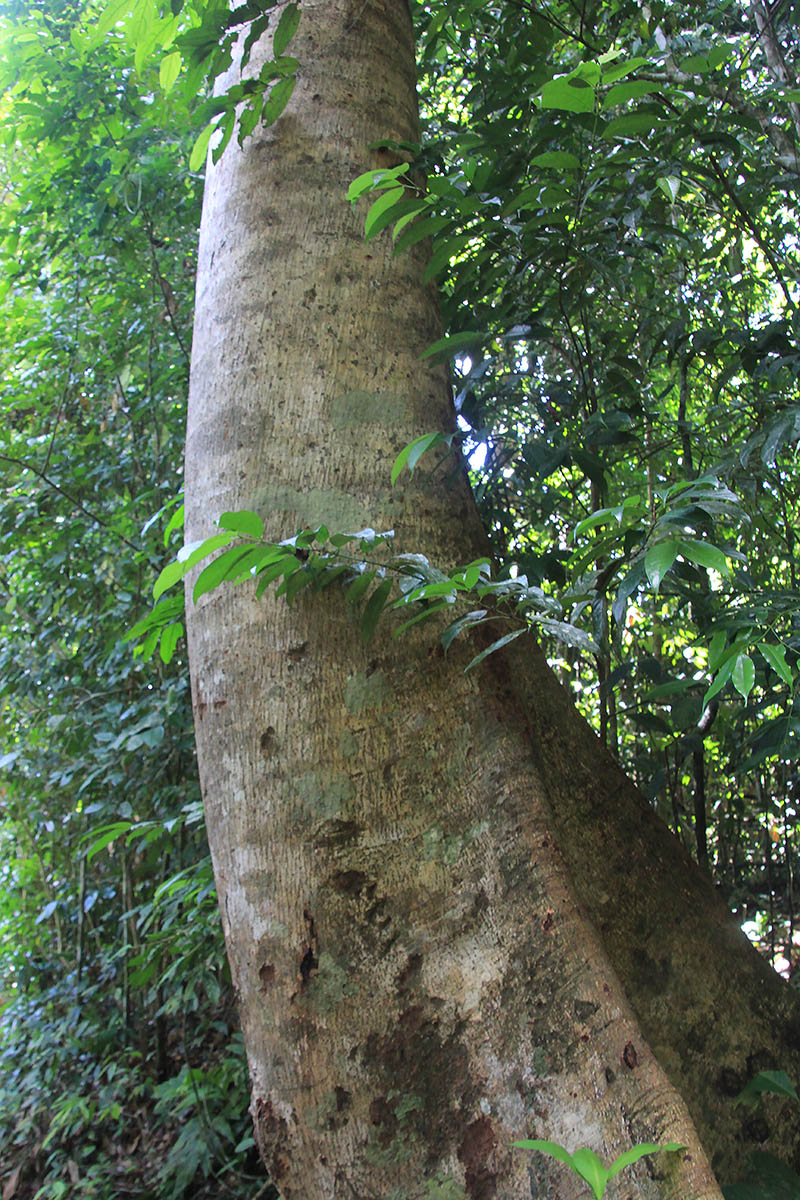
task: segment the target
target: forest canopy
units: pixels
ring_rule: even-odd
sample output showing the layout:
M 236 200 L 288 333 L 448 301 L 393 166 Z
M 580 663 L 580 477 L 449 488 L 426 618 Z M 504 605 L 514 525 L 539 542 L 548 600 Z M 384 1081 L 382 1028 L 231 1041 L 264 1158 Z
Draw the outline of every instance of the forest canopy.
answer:
M 797 878 L 799 585 L 797 552 L 800 335 L 796 192 L 800 169 L 799 7 L 793 2 L 664 4 L 414 0 L 423 139 L 387 148 L 404 166 L 372 173 L 350 189 L 369 238 L 392 237 L 399 256 L 428 238 L 447 336 L 431 352 L 451 360 L 458 438 L 507 600 L 526 591 L 520 632 L 538 637 L 576 705 L 715 885 L 751 939 L 793 987 L 800 978 Z M 153 585 L 180 548 L 183 440 L 204 156 L 280 117 L 303 65 L 291 53 L 303 5 L 283 4 L 274 63 L 256 82 L 211 95 L 241 29 L 262 33 L 276 6 L 117 0 L 109 4 L 16 1 L 0 6 L 2 390 L 0 432 L 0 683 L 3 702 L 0 726 L 0 1133 L 3 1197 L 97 1196 L 268 1195 L 247 1118 L 246 1075 L 203 828 L 188 692 L 181 597 L 153 598 Z M 372 638 L 389 637 L 378 620 L 383 602 L 365 608 Z M 432 470 L 421 445 L 397 467 Z M 734 1200 L 757 1195 L 740 1182 L 725 1192 Z M 428 626 L 434 643 L 444 623 L 441 613 Z

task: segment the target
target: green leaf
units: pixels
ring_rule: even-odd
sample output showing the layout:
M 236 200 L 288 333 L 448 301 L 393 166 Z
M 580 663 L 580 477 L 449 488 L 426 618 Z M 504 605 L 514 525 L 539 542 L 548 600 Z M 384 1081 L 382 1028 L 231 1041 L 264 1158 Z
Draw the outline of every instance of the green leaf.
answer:
M 755 679 L 755 670 L 754 665 L 749 655 L 739 654 L 733 662 L 731 678 L 735 688 L 745 701 L 754 685 Z
M 680 66 L 681 70 L 690 75 L 694 74 L 698 74 L 702 75 L 708 73 L 711 69 L 709 61 L 704 55 L 698 54 L 694 54 L 681 61 Z
M 372 190 L 376 180 L 381 174 L 381 172 L 373 169 L 363 173 L 355 178 L 350 184 L 346 196 L 347 200 L 354 204 L 364 194 Z
M 263 106 L 262 119 L 264 126 L 269 126 L 275 122 L 284 110 L 292 95 L 296 82 L 296 75 L 291 75 L 279 80 L 271 89 L 268 98 Z
M 178 551 L 177 560 L 188 570 L 213 552 L 230 544 L 234 538 L 234 534 L 228 530 L 222 533 L 215 534 L 195 542 L 186 544 Z
M 641 560 L 623 578 L 620 583 L 612 607 L 612 617 L 620 626 L 625 617 L 627 606 L 631 596 L 636 592 L 641 581 L 644 572 Z
M 483 341 L 486 336 L 485 332 L 471 331 L 465 331 L 438 340 L 426 349 L 419 357 L 423 360 L 429 358 L 442 359 L 451 358 L 458 354 L 475 348 Z
M 450 610 L 451 606 L 446 602 L 443 601 L 424 608 L 413 617 L 396 628 L 393 635 L 396 638 L 413 626 L 429 619 L 444 610 Z
M 200 169 L 205 162 L 209 144 L 212 136 L 218 126 L 216 121 L 208 124 L 201 132 L 198 136 L 191 151 L 189 161 L 189 167 L 190 171 L 196 171 Z
M 365 607 L 361 622 L 362 634 L 365 640 L 369 640 L 373 635 L 381 614 L 385 608 L 392 590 L 393 584 L 391 579 L 384 579 L 371 595 Z
M 173 561 L 166 566 L 160 573 L 153 587 L 153 595 L 155 601 L 169 588 L 182 579 L 186 571 L 183 564 L 177 561 Z
M 600 1158 L 590 1149 L 585 1146 L 576 1150 L 572 1156 L 572 1166 L 574 1171 L 588 1183 L 596 1200 L 601 1200 L 608 1180 L 608 1172 Z
M 535 621 L 546 632 L 554 636 L 562 643 L 587 652 L 596 654 L 600 652 L 600 648 L 594 639 L 584 631 L 569 623 L 556 620 L 549 618 L 536 616 Z
M 277 590 L 276 595 L 286 597 L 287 604 L 291 605 L 299 592 L 314 583 L 315 573 L 305 565 L 299 565 L 297 570 L 287 575 L 283 582 Z
M 131 827 L 131 821 L 119 821 L 104 827 L 87 851 L 86 857 L 88 863 L 98 853 L 122 834 L 127 832 Z M 84 841 L 90 837 L 95 837 L 95 832 L 87 835 Z
M 611 87 L 603 102 L 603 108 L 606 109 L 628 101 L 633 98 L 637 98 L 659 90 L 659 84 L 640 80 L 634 80 Z
M 388 183 L 397 179 L 408 172 L 410 168 L 410 163 L 403 163 L 393 168 L 368 170 L 355 178 L 348 187 L 347 198 L 353 205 L 364 194 L 378 187 L 384 187 Z
M 184 632 L 183 624 L 179 622 L 168 625 L 164 628 L 161 635 L 159 649 L 160 657 L 164 663 L 168 663 L 172 660 L 179 639 L 183 636 Z
M 254 512 L 247 510 L 240 510 L 229 512 L 224 512 L 219 517 L 217 523 L 220 527 L 238 534 L 259 539 L 263 537 L 264 528 L 262 519 Z
M 624 52 L 622 48 L 611 49 L 598 56 L 597 63 L 598 66 L 603 68 L 608 64 L 616 61 Z
M 351 570 L 350 564 L 346 563 L 339 563 L 334 565 L 324 566 L 315 581 L 315 588 L 320 591 L 330 586 L 343 575 Z
M 450 623 L 441 634 L 440 639 L 445 654 L 457 635 L 471 627 L 482 623 L 487 619 L 488 610 L 480 609 L 472 611 Z
M 785 646 L 759 642 L 758 647 L 763 657 L 781 679 L 791 687 L 794 676 L 792 670 L 786 662 L 786 651 Z
M 281 14 L 273 39 L 273 52 L 275 57 L 282 55 L 296 33 L 300 20 L 300 12 L 296 3 L 289 3 Z
M 727 1186 L 724 1192 L 725 1200 L 798 1200 L 800 1196 L 800 1176 L 784 1163 L 768 1153 L 755 1151 L 749 1157 L 750 1167 L 746 1181 Z
M 598 525 L 607 524 L 614 520 L 621 525 L 624 518 L 636 518 L 645 511 L 643 507 L 639 495 L 626 497 L 622 504 L 597 510 L 581 521 L 575 527 L 574 534 L 577 538 Z
M 414 223 L 414 225 L 397 236 L 397 240 L 394 247 L 394 254 L 398 256 L 427 237 L 432 237 L 449 224 L 449 219 L 444 216 L 439 215 L 431 217 L 427 217 Z M 400 232 L 396 230 L 396 235 Z
M 260 598 L 268 587 L 280 577 L 297 568 L 298 561 L 293 552 L 287 552 L 276 561 L 269 563 L 257 573 L 256 599 Z
M 616 118 L 609 122 L 603 131 L 603 138 L 637 138 L 651 132 L 659 124 L 658 120 L 654 115 L 643 113 L 633 113 Z
M 436 568 L 432 568 L 428 559 L 425 555 L 411 552 L 394 555 L 393 562 L 399 565 L 398 569 L 405 575 L 426 579 L 431 577 Z
M 609 85 L 613 83 L 636 70 L 640 67 L 647 64 L 648 60 L 642 57 L 634 57 L 603 72 L 603 83 Z
M 296 58 L 289 56 L 281 56 L 265 63 L 259 74 L 259 80 L 265 84 L 283 77 L 296 75 L 300 65 Z
M 762 461 L 768 466 L 775 466 L 778 452 L 794 440 L 795 415 L 792 411 L 783 415 L 776 421 L 770 423 L 761 453 Z
M 678 543 L 681 555 L 686 559 L 708 569 L 712 569 L 723 575 L 730 575 L 731 569 L 726 555 L 717 547 L 709 543 L 694 539 L 680 539 Z
M 744 1103 L 754 1107 L 762 1093 L 772 1093 L 784 1097 L 791 1098 L 800 1104 L 800 1095 L 787 1074 L 783 1070 L 759 1072 L 745 1087 L 736 1098 L 738 1102 Z
M 667 198 L 672 205 L 676 202 L 680 188 L 680 179 L 676 176 L 671 175 L 667 176 L 659 177 L 657 181 L 657 185 Z
M 718 630 L 712 637 L 710 642 L 708 652 L 708 666 L 709 670 L 712 674 L 717 670 L 727 643 L 727 635 L 725 630 Z
M 145 60 L 155 43 L 155 32 L 159 14 L 154 0 L 135 0 L 132 9 L 130 19 L 126 25 L 126 38 L 129 43 L 134 46 L 134 64 L 137 71 L 141 73 Z
M 571 1156 L 564 1147 L 557 1143 L 538 1139 L 513 1142 L 513 1146 L 528 1149 L 533 1149 L 548 1154 L 565 1164 L 588 1183 L 596 1200 L 602 1200 L 607 1183 L 626 1167 L 634 1163 L 646 1155 L 662 1151 L 680 1151 L 686 1148 L 681 1144 L 673 1142 L 661 1145 L 649 1143 L 643 1143 L 633 1147 L 619 1156 L 609 1168 L 605 1167 L 601 1159 L 590 1149 L 585 1147 L 577 1149 Z
M 226 579 L 229 573 L 241 561 L 243 557 L 251 553 L 251 546 L 237 546 L 225 551 L 204 568 L 196 580 L 193 590 L 193 600 L 195 604 L 200 597 L 215 588 Z
M 239 126 L 237 136 L 237 141 L 241 147 L 244 143 L 245 139 L 252 133 L 256 126 L 261 115 L 263 107 L 263 94 L 252 98 L 249 104 L 244 109 L 240 111 L 239 120 Z
M 122 640 L 127 641 L 140 638 L 151 629 L 160 629 L 174 620 L 184 609 L 184 598 L 180 593 L 170 598 L 160 601 L 148 614 L 123 635 Z
M 641 1143 L 634 1146 L 617 1157 L 608 1169 L 607 1174 L 608 1181 L 613 1178 L 628 1166 L 638 1161 L 645 1156 L 663 1151 L 668 1152 L 680 1152 L 687 1149 L 682 1143 L 670 1142 L 663 1144 Z
M 448 578 L 443 581 L 429 582 L 421 584 L 410 591 L 399 600 L 395 607 L 399 607 L 403 605 L 420 601 L 445 597 L 451 603 L 455 600 L 458 588 L 454 580 Z
M 283 560 L 284 554 L 275 547 L 256 544 L 242 547 L 244 552 L 240 559 L 231 562 L 231 566 L 223 581 L 230 581 L 236 583 L 248 578 L 254 579 L 259 570 L 269 564 Z
M 371 206 L 366 216 L 364 234 L 365 240 L 368 240 L 379 231 L 376 227 L 378 226 L 381 218 L 386 212 L 404 198 L 405 190 L 402 186 L 385 191 Z
M 538 1139 L 527 1139 L 513 1142 L 512 1146 L 520 1148 L 536 1150 L 548 1154 L 553 1157 L 571 1167 L 572 1167 L 572 1156 L 564 1147 L 557 1143 L 550 1141 Z
M 543 190 L 542 183 L 539 182 L 525 187 L 519 192 L 514 194 L 505 202 L 501 211 L 504 216 L 508 215 L 531 204 L 537 205 Z
M 361 533 L 337 533 L 330 536 L 330 542 L 332 546 L 338 549 L 347 544 L 357 540 L 361 537 Z
M 153 596 L 156 601 L 162 593 L 181 579 L 195 564 L 215 551 L 229 544 L 233 538 L 233 533 L 226 532 L 183 547 L 179 552 L 177 560 L 167 565 L 161 572 L 153 587 Z
M 678 552 L 678 543 L 671 540 L 665 540 L 656 543 L 647 550 L 644 561 L 645 571 L 649 581 L 654 590 L 658 592 L 661 583 L 673 564 Z
M 112 0 L 109 4 L 104 8 L 94 28 L 92 38 L 92 44 L 98 46 L 107 33 L 120 21 L 130 13 L 136 0 Z
M 170 16 L 164 15 L 159 24 L 157 35 L 157 43 L 166 51 L 172 46 L 180 30 L 180 22 L 178 14 Z
M 732 675 L 735 659 L 730 657 L 721 667 L 717 672 L 710 687 L 706 692 L 703 698 L 702 704 L 705 709 L 709 702 L 718 692 L 720 692 Z
M 163 541 L 166 548 L 171 534 L 176 528 L 182 528 L 184 524 L 184 506 L 182 503 L 172 515 L 164 531 Z
M 401 234 L 403 229 L 428 209 L 427 201 L 422 201 L 415 199 L 410 202 L 412 206 L 406 211 L 404 215 L 395 221 L 392 234 L 393 241 L 397 240 Z
M 377 571 L 374 569 L 363 571 L 347 589 L 346 594 L 346 599 L 348 603 L 355 605 L 361 602 L 362 598 L 377 575 Z
M 403 189 L 402 196 L 392 204 L 386 207 L 376 215 L 371 210 L 367 217 L 367 224 L 370 232 L 364 236 L 369 240 L 375 237 L 390 225 L 394 226 L 392 238 L 397 237 L 406 223 L 416 217 L 426 207 L 420 201 L 418 196 Z M 395 196 L 398 189 L 394 189 Z M 375 209 L 378 201 L 372 208 Z
M 152 656 L 160 640 L 160 629 L 155 629 L 150 633 L 140 645 L 134 649 L 134 655 L 141 658 L 142 661 L 148 661 Z
M 601 71 L 600 62 L 593 60 L 588 60 L 581 63 L 571 74 L 573 80 L 578 79 L 587 82 L 593 86 L 597 85 L 600 81 L 601 75 Z
M 534 156 L 531 160 L 531 164 L 550 169 L 571 171 L 579 169 L 581 160 L 575 155 L 566 151 L 550 151 Z
M 480 582 L 485 582 L 491 575 L 491 561 L 487 558 L 482 558 L 471 563 L 463 570 L 463 585 L 466 590 L 472 590 Z
M 391 474 L 391 485 L 394 486 L 404 467 L 408 466 L 409 471 L 413 474 L 416 465 L 423 454 L 434 446 L 447 440 L 444 434 L 437 432 L 420 436 L 403 448 L 394 463 Z
M 162 90 L 167 93 L 171 90 L 180 72 L 182 64 L 182 58 L 180 52 L 174 51 L 164 57 L 161 61 L 159 71 L 159 79 Z
M 423 275 L 423 283 L 428 283 L 438 275 L 440 271 L 449 266 L 453 259 L 475 243 L 477 234 L 474 230 L 459 236 L 436 240 L 434 247 L 434 251 L 427 265 Z
M 552 108 L 575 113 L 590 113 L 594 111 L 595 103 L 595 92 L 593 87 L 583 79 L 572 77 L 563 77 L 549 81 L 544 87 L 541 96 L 542 108 Z
M 351 536 L 359 541 L 363 549 L 371 549 L 378 546 L 385 545 L 389 545 L 394 538 L 394 530 L 378 532 L 372 527 L 366 527 Z
M 528 632 L 527 627 L 515 630 L 496 641 L 473 658 L 465 670 L 468 671 L 478 664 L 491 654 L 499 650 L 520 636 Z

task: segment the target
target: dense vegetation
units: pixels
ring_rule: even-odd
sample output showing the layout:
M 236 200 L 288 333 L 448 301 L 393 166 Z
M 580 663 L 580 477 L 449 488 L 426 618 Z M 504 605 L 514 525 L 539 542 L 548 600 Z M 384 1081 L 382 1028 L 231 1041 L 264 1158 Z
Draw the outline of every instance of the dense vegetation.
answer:
M 563 627 L 548 643 L 553 662 L 598 730 L 718 885 L 778 970 L 798 980 L 797 823 L 798 484 L 794 461 L 800 433 L 796 192 L 800 127 L 796 4 L 576 4 L 439 0 L 416 4 L 426 141 L 411 151 L 429 179 L 426 194 L 381 185 L 370 232 L 395 225 L 398 249 L 430 235 L 442 294 L 463 443 L 500 567 L 540 588 Z M 150 610 L 152 584 L 180 541 L 181 454 L 201 178 L 192 149 L 210 119 L 235 132 L 231 102 L 203 100 L 204 78 L 223 67 L 233 23 L 225 6 L 135 3 L 99 4 L 9 1 L 2 6 L 2 342 L 0 661 L 3 700 L 0 753 L 0 1133 L 3 1197 L 151 1196 L 268 1194 L 250 1139 L 244 1061 L 235 1026 L 194 767 L 187 675 L 180 626 L 133 649 L 122 637 Z M 290 59 L 248 103 L 273 118 L 292 88 Z

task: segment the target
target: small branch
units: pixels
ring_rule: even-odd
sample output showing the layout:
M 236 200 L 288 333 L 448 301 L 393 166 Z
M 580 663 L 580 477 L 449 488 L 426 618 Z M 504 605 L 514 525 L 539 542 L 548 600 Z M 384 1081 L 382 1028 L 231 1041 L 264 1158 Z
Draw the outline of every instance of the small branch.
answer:
M 142 548 L 132 542 L 117 530 L 110 523 L 88 508 L 83 503 L 60 486 L 42 470 L 30 463 L 16 457 L 0 453 L 0 461 L 4 461 L 30 471 L 55 491 L 66 499 L 80 511 L 100 526 L 106 529 L 136 552 Z
M 538 8 L 527 0 L 516 0 L 519 7 L 549 24 L 567 37 L 575 40 L 593 53 L 599 53 L 602 47 L 590 42 L 582 36 L 582 33 L 578 33 L 566 26 L 547 10 L 543 8 Z
M 158 282 L 164 301 L 165 310 L 174 334 L 187 365 L 190 365 L 190 356 L 182 338 L 176 319 L 176 308 L 174 295 L 171 286 L 161 272 L 155 252 L 155 238 L 152 221 L 146 209 L 142 208 L 148 240 L 154 274 Z
M 792 313 L 797 313 L 797 305 L 790 291 L 774 253 L 759 229 L 754 218 L 743 205 L 713 154 L 708 154 L 703 163 L 692 163 L 695 172 L 701 175 L 707 174 L 717 182 L 741 219 L 745 227 L 761 250 L 774 273 L 775 279 L 784 295 L 786 302 Z M 674 112 L 678 112 L 676 106 L 668 102 L 667 107 Z
M 689 392 L 689 382 L 688 378 L 689 366 L 689 360 L 688 356 L 682 356 L 680 364 L 680 384 L 678 418 L 678 428 L 680 435 L 686 475 L 690 479 L 696 478 L 696 472 L 694 467 L 690 428 L 687 418 L 687 407 Z
M 764 136 L 771 142 L 783 167 L 798 174 L 799 169 L 797 149 L 784 129 L 775 122 L 775 113 L 753 102 L 731 84 L 727 87 L 717 85 L 705 78 L 702 85 L 713 100 L 739 114 L 753 119 L 758 123 Z M 683 87 L 693 86 L 695 77 L 666 62 L 664 66 L 667 82 Z M 638 79 L 663 84 L 665 78 L 653 72 L 641 71 L 637 75 Z

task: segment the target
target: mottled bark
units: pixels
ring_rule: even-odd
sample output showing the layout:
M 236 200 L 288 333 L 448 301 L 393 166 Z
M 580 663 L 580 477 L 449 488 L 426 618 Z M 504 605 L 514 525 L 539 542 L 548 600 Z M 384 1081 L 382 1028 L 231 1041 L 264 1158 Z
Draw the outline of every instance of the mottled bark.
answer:
M 708 1200 L 721 1196 L 685 1107 L 652 1053 L 602 943 L 578 902 L 557 839 L 550 799 L 561 805 L 572 787 L 563 754 L 580 742 L 575 789 L 587 812 L 599 803 L 586 777 L 595 750 L 604 771 L 612 770 L 567 703 L 553 699 L 554 721 L 543 710 L 552 676 L 519 675 L 499 655 L 468 676 L 462 670 L 474 647 L 456 645 L 445 661 L 426 632 L 364 644 L 352 612 L 335 591 L 287 604 L 241 587 L 220 589 L 189 608 L 188 628 L 199 764 L 223 922 L 251 1070 L 253 1115 L 261 1153 L 285 1200 L 347 1196 L 363 1200 L 440 1200 L 579 1196 L 584 1188 L 560 1166 L 508 1146 L 515 1137 L 542 1136 L 613 1157 L 633 1142 L 678 1140 L 688 1151 L 641 1164 L 612 1183 L 608 1196 Z M 352 178 L 385 160 L 368 146 L 380 138 L 413 139 L 417 134 L 412 37 L 407 7 L 396 0 L 322 0 L 306 4 L 293 51 L 303 64 L 295 95 L 278 124 L 229 149 L 208 176 L 202 228 L 186 468 L 187 539 L 206 536 L 219 512 L 242 507 L 258 510 L 275 539 L 322 520 L 331 528 L 394 527 L 398 547 L 449 565 L 483 552 L 485 540 L 464 475 L 450 457 L 389 489 L 393 457 L 415 436 L 454 425 L 446 374 L 418 357 L 440 333 L 435 294 L 422 284 L 423 251 L 392 261 L 389 236 L 368 244 L 343 197 Z M 617 969 L 641 968 L 641 958 L 616 947 Z M 564 845 L 580 846 L 567 814 L 559 814 Z M 626 819 L 645 825 L 648 818 L 629 799 Z M 623 923 L 608 933 L 613 945 L 634 934 Z M 592 850 L 605 853 L 602 820 Z

